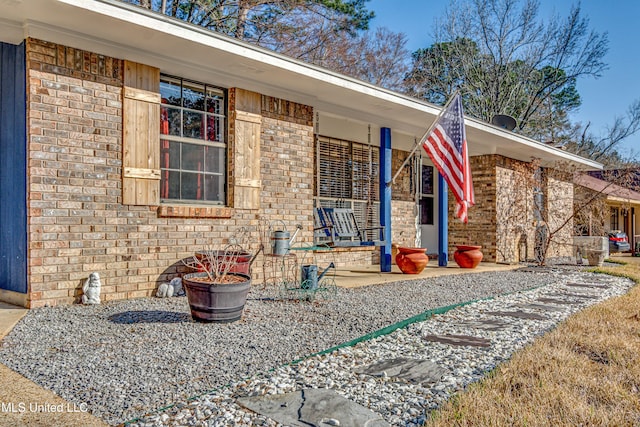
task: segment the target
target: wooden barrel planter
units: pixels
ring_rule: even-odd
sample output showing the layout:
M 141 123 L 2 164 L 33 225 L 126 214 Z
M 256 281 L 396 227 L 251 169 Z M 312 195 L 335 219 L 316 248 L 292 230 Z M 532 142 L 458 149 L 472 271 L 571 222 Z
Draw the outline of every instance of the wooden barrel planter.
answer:
M 192 317 L 195 321 L 225 323 L 236 321 L 241 318 L 251 283 L 250 275 L 239 273 L 229 273 L 224 278 L 224 283 L 211 283 L 206 272 L 189 273 L 183 276 L 183 284 L 187 295 Z

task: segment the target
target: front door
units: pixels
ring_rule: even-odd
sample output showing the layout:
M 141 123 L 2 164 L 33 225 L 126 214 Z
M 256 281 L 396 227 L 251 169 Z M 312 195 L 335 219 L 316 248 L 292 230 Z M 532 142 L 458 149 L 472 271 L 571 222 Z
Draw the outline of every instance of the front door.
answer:
M 436 172 L 433 166 L 423 164 L 421 167 L 421 176 L 419 193 L 419 214 L 418 218 L 420 231 L 421 234 L 420 239 L 421 247 L 427 248 L 427 254 L 438 254 L 438 221 L 437 204 L 435 196 L 437 193 L 437 185 Z

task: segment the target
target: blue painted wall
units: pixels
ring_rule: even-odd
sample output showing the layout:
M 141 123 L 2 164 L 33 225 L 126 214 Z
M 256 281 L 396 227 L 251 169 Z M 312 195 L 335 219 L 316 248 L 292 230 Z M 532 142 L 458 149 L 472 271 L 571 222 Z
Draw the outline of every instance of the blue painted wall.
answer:
M 27 293 L 27 195 L 26 112 L 26 80 L 24 43 L 17 46 L 0 42 L 0 289 L 23 293 Z

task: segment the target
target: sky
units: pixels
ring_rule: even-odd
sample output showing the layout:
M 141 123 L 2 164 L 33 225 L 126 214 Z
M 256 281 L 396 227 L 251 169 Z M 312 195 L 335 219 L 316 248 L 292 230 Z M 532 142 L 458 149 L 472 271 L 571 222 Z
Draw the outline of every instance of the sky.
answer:
M 588 76 L 577 81 L 577 88 L 582 100 L 582 105 L 572 117 L 575 122 L 591 123 L 590 130 L 596 135 L 604 135 L 617 116 L 625 116 L 630 105 L 640 97 L 640 33 L 637 29 L 640 18 L 640 0 L 584 0 L 580 3 L 582 16 L 588 18 L 590 29 L 600 33 L 607 32 L 609 41 L 609 50 L 603 61 L 610 67 L 597 79 Z M 435 19 L 443 16 L 450 0 L 370 0 L 367 4 L 368 9 L 373 10 L 376 16 L 371 23 L 372 28 L 385 27 L 394 32 L 403 32 L 407 37 L 407 48 L 411 52 L 424 47 L 429 47 L 433 42 L 432 34 Z M 567 0 L 539 0 L 540 4 L 539 18 L 543 19 L 557 14 L 564 18 L 568 15 L 572 5 L 578 3 Z M 618 151 L 625 156 L 640 156 L 640 134 L 636 134 L 619 146 Z

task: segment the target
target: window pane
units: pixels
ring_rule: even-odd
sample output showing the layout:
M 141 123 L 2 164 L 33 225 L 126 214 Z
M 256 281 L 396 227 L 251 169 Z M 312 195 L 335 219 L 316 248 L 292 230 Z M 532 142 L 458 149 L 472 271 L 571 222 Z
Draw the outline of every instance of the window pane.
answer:
M 160 84 L 161 103 L 165 104 L 179 106 L 181 105 L 181 94 L 180 81 L 175 79 L 166 78 L 162 77 Z
M 223 202 L 225 198 L 224 185 L 224 180 L 223 176 L 219 175 L 206 175 L 205 182 L 205 186 L 206 192 L 205 199 L 208 201 L 212 201 Z
M 221 147 L 211 147 L 205 146 L 204 149 L 205 168 L 205 172 L 212 173 L 220 174 L 224 173 L 225 167 L 225 162 L 224 149 Z
M 318 140 L 319 162 L 319 195 L 324 197 L 347 198 L 351 198 L 352 182 L 352 170 L 350 158 L 350 151 L 347 143 L 335 140 Z
M 203 172 L 204 168 L 204 146 L 182 143 L 182 160 L 181 169 L 183 170 Z
M 161 174 L 161 197 L 167 199 L 180 199 L 180 172 L 174 171 L 163 170 Z
M 183 93 L 183 107 L 186 108 L 202 111 L 204 111 L 205 100 L 204 91 L 204 86 L 189 82 L 184 82 Z
M 160 123 L 161 127 L 160 132 L 165 135 L 181 136 L 181 111 L 179 108 L 161 107 L 161 118 Z
M 433 194 L 434 184 L 434 167 L 426 165 L 422 165 L 422 194 Z
M 224 142 L 224 137 L 223 139 L 222 133 L 224 129 L 224 121 L 223 117 L 215 116 L 211 115 L 207 115 L 207 133 L 206 140 L 211 141 Z
M 161 140 L 161 169 L 180 169 L 180 143 L 172 141 L 165 140 Z
M 354 143 L 352 146 L 353 171 L 352 176 L 352 198 L 364 200 L 378 200 L 378 151 L 377 147 L 371 147 L 364 145 Z
M 224 114 L 224 103 L 223 105 L 224 100 L 223 96 L 217 91 L 209 89 L 207 92 L 207 104 L 206 111 L 209 113 L 220 114 Z
M 421 225 L 434 225 L 434 206 L 432 197 L 422 197 L 420 200 L 420 209 Z
M 203 174 L 183 172 L 181 174 L 181 199 L 186 200 L 203 200 Z
M 184 125 L 183 136 L 189 138 L 202 139 L 204 135 L 203 128 L 204 115 L 205 114 L 183 110 L 184 120 Z

